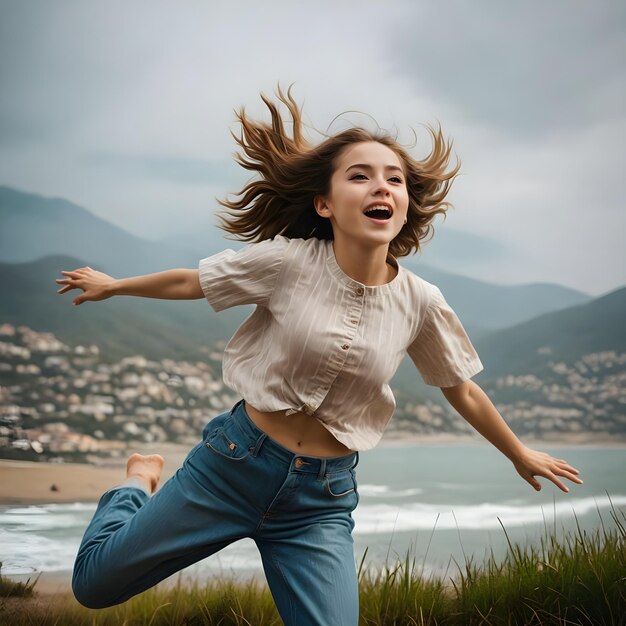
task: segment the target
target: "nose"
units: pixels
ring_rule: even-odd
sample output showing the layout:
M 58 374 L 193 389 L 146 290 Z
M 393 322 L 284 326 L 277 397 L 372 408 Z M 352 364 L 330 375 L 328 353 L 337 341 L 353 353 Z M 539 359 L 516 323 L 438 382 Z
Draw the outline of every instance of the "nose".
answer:
M 384 178 L 375 178 L 374 181 L 373 192 L 372 190 L 373 195 L 390 195 L 389 182 Z

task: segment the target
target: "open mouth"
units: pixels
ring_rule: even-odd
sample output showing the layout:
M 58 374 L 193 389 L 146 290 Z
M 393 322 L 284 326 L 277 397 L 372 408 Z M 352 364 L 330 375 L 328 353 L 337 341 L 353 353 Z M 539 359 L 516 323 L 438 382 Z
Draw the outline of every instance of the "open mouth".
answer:
M 390 219 L 392 215 L 392 212 L 390 208 L 384 205 L 376 205 L 370 207 L 363 212 L 367 217 L 379 221 L 386 221 Z

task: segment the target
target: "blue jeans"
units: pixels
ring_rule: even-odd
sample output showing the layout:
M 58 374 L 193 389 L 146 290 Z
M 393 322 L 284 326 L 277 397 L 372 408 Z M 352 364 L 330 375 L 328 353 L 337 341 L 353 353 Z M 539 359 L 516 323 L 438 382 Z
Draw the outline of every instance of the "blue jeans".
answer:
M 278 610 L 285 625 L 354 626 L 358 624 L 358 588 L 352 537 L 354 522 L 351 514 L 359 502 L 355 469 L 359 459 L 358 452 L 339 457 L 314 457 L 293 453 L 270 438 L 252 422 L 240 400 L 232 409 L 213 418 L 203 430 L 203 440 L 190 451 L 181 468 L 152 496 L 139 486 L 121 485 L 105 492 L 81 542 L 74 568 L 72 585 L 75 596 L 81 604 L 95 609 L 120 603 L 154 585 L 177 571 L 211 555 L 235 541 L 248 536 L 254 540 L 260 552 L 267 581 Z

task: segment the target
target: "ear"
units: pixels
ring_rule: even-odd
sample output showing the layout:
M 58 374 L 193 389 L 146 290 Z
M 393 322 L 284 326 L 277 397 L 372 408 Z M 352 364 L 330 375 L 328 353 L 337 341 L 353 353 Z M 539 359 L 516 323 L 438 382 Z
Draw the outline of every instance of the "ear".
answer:
M 322 195 L 318 195 L 314 197 L 314 206 L 316 211 L 320 216 L 328 218 L 331 217 L 332 214 L 330 210 L 327 205 L 326 200 Z

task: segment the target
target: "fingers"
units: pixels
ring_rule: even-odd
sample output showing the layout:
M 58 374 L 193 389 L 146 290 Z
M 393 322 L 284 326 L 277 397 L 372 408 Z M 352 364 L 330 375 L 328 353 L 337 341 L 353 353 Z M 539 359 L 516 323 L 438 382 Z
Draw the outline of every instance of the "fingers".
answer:
M 552 459 L 555 466 L 552 470 L 553 473 L 562 476 L 575 483 L 579 484 L 583 484 L 583 481 L 576 475 L 580 474 L 579 470 L 569 465 L 566 460 L 560 459 Z
M 85 290 L 83 286 L 78 283 L 79 279 L 86 277 L 89 273 L 94 271 L 88 266 L 70 271 L 61 271 L 60 273 L 66 278 L 56 279 L 55 282 L 60 285 L 64 285 L 56 291 L 59 294 L 63 294 L 73 289 L 79 288 Z M 73 305 L 80 305 L 84 300 L 79 297 L 73 301 Z
M 562 477 L 576 484 L 584 484 L 578 475 L 580 471 L 570 465 L 563 459 L 557 459 L 545 453 L 535 451 L 531 451 L 531 453 L 524 461 L 518 471 L 523 478 L 537 491 L 541 491 L 541 485 L 535 477 L 537 476 L 546 478 L 552 482 L 561 490 L 566 493 L 569 493 L 569 488 L 559 479 Z
M 67 276 L 72 276 L 72 274 L 76 274 L 80 276 L 82 274 L 89 274 L 89 272 L 91 272 L 96 271 L 91 269 L 87 264 L 85 267 L 80 267 L 74 270 L 61 270 L 61 274 L 65 274 Z
M 63 270 L 60 273 L 68 278 L 56 279 L 56 283 L 68 282 L 72 280 L 75 280 L 86 275 L 94 271 L 88 266 L 84 267 L 69 271 Z
M 569 472 L 559 468 L 558 468 L 551 471 L 547 469 L 540 473 L 538 471 L 536 475 L 545 477 L 552 482 L 561 490 L 566 493 L 569 493 L 569 488 L 556 476 L 561 476 L 578 484 L 583 484 L 583 481 L 575 475 Z M 541 484 L 535 479 L 535 474 L 533 474 L 528 481 L 538 492 L 541 488 Z
M 552 482 L 560 489 L 566 493 L 568 493 L 569 489 L 551 473 L 547 471 L 538 475 L 546 478 Z M 536 479 L 534 474 L 527 478 L 526 479 L 528 483 L 537 491 L 541 491 L 541 485 L 537 479 Z
M 553 473 L 546 473 L 545 477 L 552 481 L 559 489 L 560 489 L 566 493 L 570 492 L 569 491 L 569 488 L 562 483 Z
M 60 285 L 65 285 L 61 289 L 57 290 L 57 293 L 61 294 L 65 293 L 70 290 L 77 288 L 82 288 L 77 282 L 78 278 L 70 278 L 56 279 L 55 282 Z M 67 272 L 61 272 L 67 274 Z
M 575 468 L 569 465 L 567 461 L 563 459 L 558 459 L 551 457 L 549 459 L 558 464 L 564 465 L 563 466 L 567 469 L 575 473 L 579 473 L 579 471 Z
M 583 480 L 570 471 L 563 468 L 558 468 L 557 470 L 553 470 L 553 473 L 557 474 L 564 477 L 573 482 L 579 484 L 583 484 Z M 579 473 L 576 469 L 575 472 Z
M 66 276 L 73 278 L 94 272 L 94 270 L 88 266 L 69 271 L 63 270 L 60 273 Z

